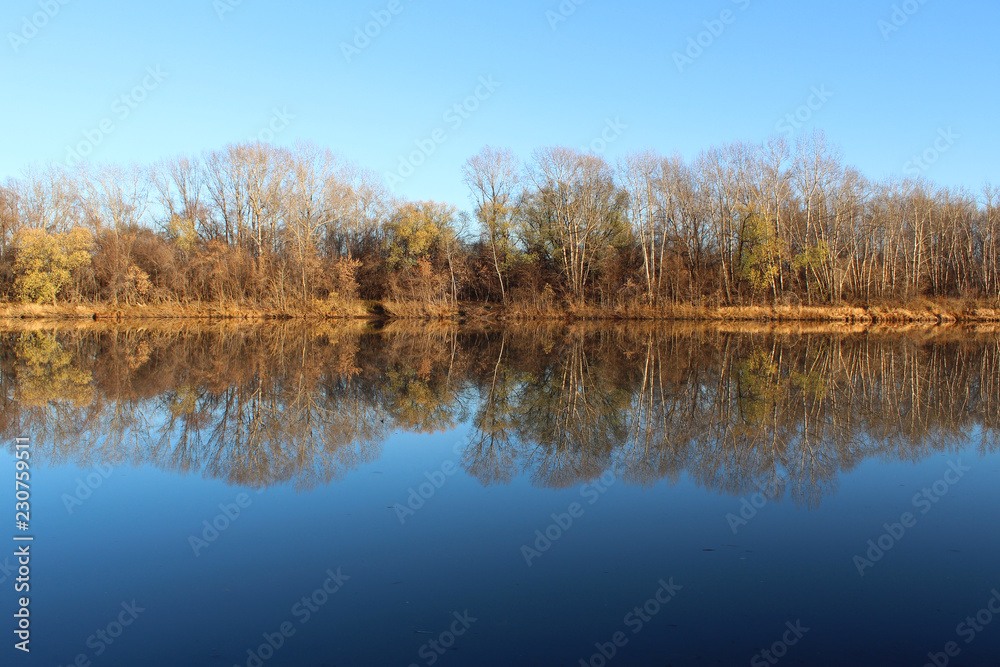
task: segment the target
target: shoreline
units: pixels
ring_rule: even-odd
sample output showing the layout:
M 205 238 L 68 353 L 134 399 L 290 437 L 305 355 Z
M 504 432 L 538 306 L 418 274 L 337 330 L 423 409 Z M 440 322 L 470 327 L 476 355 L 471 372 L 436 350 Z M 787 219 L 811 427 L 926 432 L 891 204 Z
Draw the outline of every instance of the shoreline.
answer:
M 933 324 L 1000 323 L 1000 306 L 981 302 L 920 300 L 905 304 L 817 306 L 721 306 L 717 307 L 682 305 L 654 308 L 644 307 L 610 308 L 569 306 L 565 308 L 529 309 L 482 303 L 436 304 L 381 302 L 356 302 L 334 305 L 318 302 L 300 310 L 234 307 L 227 308 L 212 304 L 165 304 L 146 306 L 112 306 L 105 304 L 34 304 L 0 303 L 0 320 L 89 320 L 114 322 L 152 320 L 250 321 L 321 321 L 344 320 L 387 321 L 433 321 L 526 323 L 540 321 L 699 322 L 818 322 L 856 324 Z

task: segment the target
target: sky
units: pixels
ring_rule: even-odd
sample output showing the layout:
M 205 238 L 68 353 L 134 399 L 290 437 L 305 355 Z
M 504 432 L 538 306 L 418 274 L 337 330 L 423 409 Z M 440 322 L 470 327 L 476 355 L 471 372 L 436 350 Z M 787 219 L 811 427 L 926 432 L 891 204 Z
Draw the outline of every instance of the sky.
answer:
M 493 3 L 446 0 L 370 0 L 346 2 L 239 0 L 173 0 L 161 3 L 101 0 L 7 0 L 0 11 L 0 181 L 19 176 L 31 163 L 147 163 L 181 154 L 192 155 L 254 138 L 289 146 L 300 140 L 313 141 L 383 175 L 395 194 L 411 199 L 441 201 L 470 209 L 461 164 L 486 145 L 510 148 L 524 160 L 537 148 L 560 145 L 599 152 L 612 162 L 632 151 L 650 149 L 691 160 L 702 150 L 733 141 L 764 141 L 772 135 L 793 138 L 818 127 L 842 152 L 844 160 L 872 178 L 921 175 L 939 184 L 979 190 L 985 182 L 1000 184 L 1000 86 L 999 4 L 993 0 L 816 0 L 809 2 L 746 0 L 610 2 L 606 0 L 514 0 Z

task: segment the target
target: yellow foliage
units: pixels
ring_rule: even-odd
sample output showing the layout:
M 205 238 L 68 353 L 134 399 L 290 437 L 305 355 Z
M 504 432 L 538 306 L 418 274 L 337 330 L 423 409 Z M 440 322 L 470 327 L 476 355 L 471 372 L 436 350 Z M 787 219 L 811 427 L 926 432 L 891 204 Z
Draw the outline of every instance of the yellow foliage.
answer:
M 74 365 L 72 355 L 61 346 L 54 336 L 40 333 L 30 333 L 22 336 L 16 348 L 16 353 L 19 363 L 18 386 L 21 400 L 27 405 L 43 406 L 52 401 L 59 400 L 68 400 L 78 406 L 86 405 L 91 402 L 93 394 L 91 383 L 91 374 Z
M 786 256 L 787 250 L 784 243 L 777 237 L 771 224 L 757 213 L 750 213 L 741 232 L 741 242 L 744 247 L 741 265 L 742 274 L 750 283 L 756 293 L 773 285 L 773 280 L 778 274 L 780 261 Z
M 765 423 L 780 394 L 782 385 L 778 367 L 773 361 L 770 355 L 758 349 L 739 365 L 740 394 L 739 401 L 744 421 L 750 426 L 756 428 Z
M 15 287 L 20 301 L 37 303 L 50 302 L 55 303 L 59 291 L 71 281 L 73 272 L 90 264 L 93 241 L 89 230 L 77 227 L 67 232 L 50 234 L 41 229 L 30 229 L 19 232 L 16 237 L 17 257 L 15 265 L 16 280 Z
M 198 237 L 195 221 L 189 218 L 184 218 L 175 215 L 170 220 L 167 226 L 167 233 L 174 241 L 180 249 L 187 253 L 193 249 L 197 241 Z
M 421 257 L 432 256 L 454 237 L 454 223 L 455 211 L 454 207 L 433 202 L 419 202 L 407 204 L 401 207 L 388 225 L 391 241 L 389 260 L 390 267 L 413 267 Z

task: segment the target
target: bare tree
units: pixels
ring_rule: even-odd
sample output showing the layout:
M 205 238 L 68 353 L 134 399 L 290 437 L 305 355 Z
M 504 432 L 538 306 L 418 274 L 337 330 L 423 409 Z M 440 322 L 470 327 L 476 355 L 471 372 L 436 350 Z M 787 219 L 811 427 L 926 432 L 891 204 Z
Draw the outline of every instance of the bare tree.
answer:
M 662 199 L 663 187 L 662 159 L 655 153 L 648 151 L 628 155 L 618 164 L 618 176 L 628 196 L 626 213 L 632 232 L 639 242 L 643 259 L 643 274 L 646 287 L 646 301 L 651 306 L 657 301 L 663 271 L 662 260 L 662 250 L 658 252 L 658 245 L 662 249 L 665 238 L 662 227 L 666 207 Z
M 47 232 L 65 232 L 80 223 L 80 183 L 74 175 L 61 168 L 54 166 L 43 168 L 33 166 L 26 170 L 24 178 L 12 182 L 11 192 L 18 203 L 18 214 L 21 225 L 26 228 L 41 229 Z
M 155 201 L 164 217 L 164 226 L 172 237 L 180 239 L 182 245 L 190 245 L 197 239 L 212 240 L 222 236 L 216 227 L 206 204 L 205 172 L 199 159 L 182 156 L 159 162 L 151 169 L 150 177 L 154 192 Z
M 282 207 L 285 217 L 284 229 L 291 242 L 299 267 L 301 298 L 304 304 L 309 296 L 308 275 L 313 271 L 318 260 L 318 245 L 326 229 L 345 217 L 350 204 L 350 195 L 347 184 L 343 183 L 340 178 L 339 159 L 331 151 L 321 149 L 311 144 L 300 144 L 291 155 L 287 168 L 289 175 L 282 197 Z
M 611 170 L 603 158 L 564 148 L 551 148 L 536 151 L 527 171 L 528 178 L 535 190 L 527 197 L 533 202 L 533 209 L 525 218 L 529 233 L 540 243 L 548 246 L 563 270 L 571 294 L 581 305 L 585 298 L 585 289 L 594 263 L 622 231 L 625 194 L 617 189 Z
M 149 201 L 149 184 L 146 171 L 136 165 L 127 167 L 105 166 L 81 171 L 80 203 L 91 226 L 99 238 L 107 239 L 109 261 L 105 274 L 108 285 L 108 295 L 115 305 L 121 299 L 130 304 L 135 296 L 144 294 L 148 289 L 148 276 L 132 263 L 132 245 L 134 234 L 145 222 Z
M 517 159 L 509 149 L 494 149 L 488 146 L 465 162 L 463 169 L 464 180 L 470 191 L 475 207 L 475 215 L 482 227 L 492 258 L 494 269 L 497 275 L 503 303 L 507 303 L 507 293 L 505 277 L 509 257 L 513 250 L 513 227 L 520 167 Z

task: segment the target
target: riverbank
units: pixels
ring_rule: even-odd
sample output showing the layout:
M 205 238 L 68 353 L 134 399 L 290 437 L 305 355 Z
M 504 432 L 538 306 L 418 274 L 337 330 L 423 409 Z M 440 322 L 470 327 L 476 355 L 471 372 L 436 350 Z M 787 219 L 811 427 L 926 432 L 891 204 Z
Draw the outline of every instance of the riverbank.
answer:
M 281 308 L 264 308 L 203 303 L 118 306 L 103 304 L 34 304 L 0 303 L 0 319 L 79 319 L 120 321 L 181 319 L 200 320 L 332 320 L 355 319 L 386 320 L 449 320 L 479 322 L 501 321 L 518 322 L 557 320 L 753 322 L 825 322 L 887 324 L 928 323 L 1000 323 L 1000 308 L 999 304 L 956 300 L 921 300 L 897 305 L 879 304 L 827 306 L 788 306 L 774 305 L 713 307 L 686 305 L 659 307 L 638 306 L 606 308 L 569 305 L 561 307 L 537 308 L 521 305 L 507 306 L 480 303 L 430 304 L 415 302 L 350 302 L 340 303 L 316 302 L 303 307 Z

